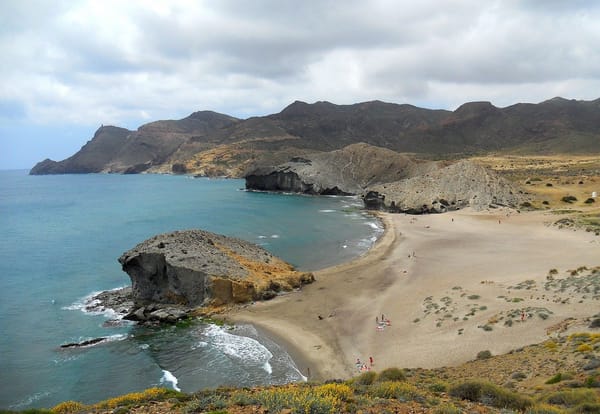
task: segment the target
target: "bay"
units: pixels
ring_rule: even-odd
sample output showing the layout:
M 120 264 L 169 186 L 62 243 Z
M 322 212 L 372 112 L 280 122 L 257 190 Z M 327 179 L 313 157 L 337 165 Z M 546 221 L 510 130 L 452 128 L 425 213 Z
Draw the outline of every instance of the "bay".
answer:
M 164 175 L 112 175 L 108 174 L 29 176 L 26 171 L 0 171 L 0 230 L 5 237 L 0 249 L 0 369 L 3 380 L 0 389 L 0 408 L 16 409 L 47 407 L 69 399 L 88 403 L 153 386 L 168 386 L 190 392 L 223 384 L 239 386 L 290 382 L 304 379 L 280 345 L 260 336 L 250 325 L 230 329 L 199 324 L 184 328 L 149 329 L 131 326 L 103 326 L 110 315 L 83 313 L 81 309 L 86 297 L 95 292 L 128 285 L 129 279 L 116 260 L 125 250 L 158 233 L 191 228 L 198 228 L 244 239 L 258 244 L 302 270 L 314 270 L 350 260 L 368 250 L 382 230 L 377 220 L 361 211 L 362 201 L 353 197 L 317 197 L 249 192 L 243 190 L 244 180 L 194 178 Z M 61 344 L 99 337 L 110 338 L 106 342 L 84 349 L 60 350 Z

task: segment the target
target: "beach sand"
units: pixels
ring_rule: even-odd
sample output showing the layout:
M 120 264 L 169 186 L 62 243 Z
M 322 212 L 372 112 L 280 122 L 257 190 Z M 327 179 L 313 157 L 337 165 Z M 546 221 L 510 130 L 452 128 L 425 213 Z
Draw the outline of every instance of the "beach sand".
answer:
M 347 378 L 357 374 L 356 359 L 366 361 L 373 356 L 376 371 L 391 367 L 409 368 L 418 367 L 428 368 L 457 365 L 474 359 L 479 351 L 486 350 L 499 354 L 533 343 L 538 343 L 557 333 L 550 328 L 572 317 L 576 324 L 598 312 L 598 298 L 569 286 L 561 291 L 545 286 L 550 269 L 556 269 L 555 278 L 566 278 L 571 270 L 584 266 L 589 268 L 600 265 L 600 237 L 588 232 L 559 229 L 551 224 L 559 217 L 543 212 L 518 213 L 507 208 L 478 213 L 468 209 L 444 214 L 415 216 L 400 214 L 380 214 L 387 231 L 367 254 L 351 262 L 315 272 L 316 282 L 299 291 L 280 296 L 268 302 L 258 302 L 233 311 L 229 316 L 233 321 L 252 323 L 288 349 L 301 371 L 311 379 Z M 377 330 L 376 320 L 384 314 L 390 325 Z

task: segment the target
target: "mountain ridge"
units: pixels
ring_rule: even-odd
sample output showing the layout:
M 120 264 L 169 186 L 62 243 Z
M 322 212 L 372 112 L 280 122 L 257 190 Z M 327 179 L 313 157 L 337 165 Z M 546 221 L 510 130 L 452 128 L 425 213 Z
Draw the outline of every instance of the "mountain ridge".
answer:
M 361 142 L 399 152 L 413 153 L 426 158 L 438 158 L 495 152 L 536 154 L 600 152 L 600 99 L 585 101 L 556 97 L 536 104 L 518 103 L 502 108 L 485 101 L 464 103 L 453 111 L 421 108 L 408 104 L 389 103 L 376 100 L 348 105 L 338 105 L 325 101 L 311 103 L 295 101 L 276 114 L 242 119 L 212 111 L 197 111 L 179 120 L 159 120 L 142 125 L 135 131 L 117 127 L 101 127 L 90 141 L 71 157 L 61 161 L 44 160 L 32 168 L 29 174 L 100 173 L 181 173 L 240 177 L 259 166 L 276 165 L 292 157 L 320 151 L 330 151 Z M 222 155 L 214 158 L 215 151 Z

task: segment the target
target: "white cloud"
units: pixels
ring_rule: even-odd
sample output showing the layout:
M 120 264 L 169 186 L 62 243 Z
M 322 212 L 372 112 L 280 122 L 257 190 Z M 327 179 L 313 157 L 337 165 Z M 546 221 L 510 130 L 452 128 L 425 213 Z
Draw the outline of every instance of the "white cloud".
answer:
M 309 101 L 326 100 L 340 104 L 375 99 L 452 109 L 467 100 L 489 100 L 502 107 L 520 101 L 540 101 L 556 95 L 580 99 L 597 99 L 600 81 L 600 19 L 600 11 L 593 2 L 439 1 L 269 1 L 88 1 L 74 2 L 4 2 L 0 6 L 0 49 L 4 63 L 0 67 L 0 118 L 16 113 L 30 122 L 94 124 L 109 123 L 129 125 L 153 119 L 182 117 L 195 110 L 210 109 L 238 116 L 260 115 L 278 111 L 296 99 Z

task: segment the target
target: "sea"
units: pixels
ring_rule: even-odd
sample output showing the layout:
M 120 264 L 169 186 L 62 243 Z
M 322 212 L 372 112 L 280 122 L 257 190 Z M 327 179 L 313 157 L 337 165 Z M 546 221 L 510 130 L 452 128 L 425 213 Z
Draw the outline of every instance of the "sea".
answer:
M 302 270 L 316 270 L 350 260 L 365 253 L 384 231 L 377 218 L 363 212 L 360 198 L 279 194 L 244 191 L 244 180 L 196 178 L 186 176 L 97 174 L 30 176 L 26 170 L 0 171 L 0 282 L 0 409 L 20 410 L 53 406 L 61 401 L 74 400 L 88 404 L 112 397 L 156 386 L 162 386 L 188 392 L 225 385 L 246 386 L 286 383 L 307 380 L 284 348 L 249 325 L 225 326 L 203 323 L 155 328 L 110 322 L 116 315 L 110 311 L 91 312 L 84 310 L 95 293 L 129 285 L 130 281 L 116 260 L 122 253 L 153 235 L 176 230 L 198 228 L 240 238 L 258 244 Z M 93 339 L 104 336 L 106 341 L 88 347 L 64 349 L 60 345 Z

